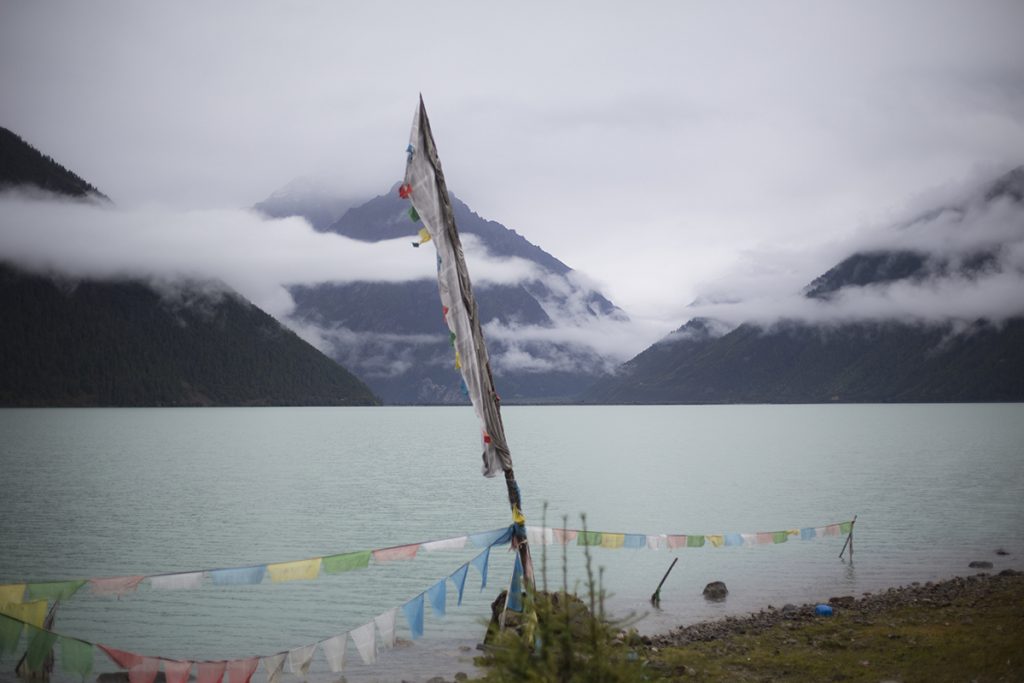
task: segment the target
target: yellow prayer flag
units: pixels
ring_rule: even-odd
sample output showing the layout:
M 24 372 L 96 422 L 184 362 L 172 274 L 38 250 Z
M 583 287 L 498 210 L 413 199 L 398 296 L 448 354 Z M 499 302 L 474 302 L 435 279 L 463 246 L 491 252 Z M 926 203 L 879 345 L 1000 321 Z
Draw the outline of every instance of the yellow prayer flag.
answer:
M 512 512 L 513 522 L 520 525 L 525 524 L 526 520 L 525 517 L 517 505 L 513 505 Z
M 608 548 L 620 548 L 623 546 L 625 538 L 625 534 L 603 533 L 601 541 L 601 547 Z
M 705 535 L 706 540 L 714 547 L 720 547 L 724 545 L 724 535 Z
M 12 584 L 0 585 L 0 605 L 9 604 L 21 604 L 24 600 L 24 596 L 26 584 L 22 583 L 20 584 Z
M 22 621 L 38 628 L 42 628 L 47 613 L 48 605 L 48 601 L 44 599 L 32 602 L 19 604 L 0 604 L 0 612 L 6 615 Z
M 456 350 L 455 353 L 455 369 L 460 370 L 461 370 L 462 366 L 461 362 L 461 358 L 458 350 Z
M 420 244 L 423 244 L 431 240 L 431 237 L 427 229 L 425 227 L 420 229 L 418 235 L 420 240 Z
M 273 582 L 282 582 L 298 580 L 312 580 L 317 578 L 320 572 L 322 557 L 313 559 L 271 564 L 267 564 L 267 572 Z

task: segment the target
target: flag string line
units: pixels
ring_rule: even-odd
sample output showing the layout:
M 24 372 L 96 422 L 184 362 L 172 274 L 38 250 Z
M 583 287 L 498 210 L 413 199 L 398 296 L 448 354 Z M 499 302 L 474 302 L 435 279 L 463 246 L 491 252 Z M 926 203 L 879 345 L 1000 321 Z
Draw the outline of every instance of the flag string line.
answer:
M 292 654 L 301 651 L 308 656 L 304 665 L 307 669 L 318 645 L 322 650 L 326 642 L 341 638 L 340 648 L 343 653 L 353 632 L 363 630 L 363 636 L 370 635 L 370 641 L 362 640 L 362 644 L 352 637 L 364 664 L 374 664 L 377 658 L 377 634 L 387 650 L 395 645 L 396 616 L 399 609 L 404 611 L 413 638 L 417 639 L 423 635 L 424 604 L 428 594 L 439 594 L 440 598 L 430 597 L 432 610 L 436 617 L 444 617 L 447 604 L 447 581 L 452 580 L 458 592 L 457 606 L 461 606 L 468 570 L 471 565 L 481 574 L 480 592 L 487 587 L 488 566 L 491 549 L 503 543 L 496 542 L 486 546 L 479 554 L 410 599 L 385 611 L 359 627 L 317 640 L 309 644 L 265 655 L 256 655 L 239 659 L 222 659 L 184 660 L 173 657 L 144 655 L 115 648 L 111 646 L 64 634 L 42 627 L 42 612 L 39 619 L 30 619 L 6 613 L 0 609 L 0 626 L 4 620 L 17 624 L 17 633 L 12 636 L 6 629 L 0 627 L 0 657 L 6 652 L 15 651 L 23 629 L 29 632 L 29 651 L 39 642 L 48 652 L 55 643 L 63 647 L 71 641 L 90 648 L 99 648 L 116 665 L 129 670 L 131 683 L 152 683 L 152 679 L 141 674 L 156 674 L 160 663 L 186 663 L 190 665 L 203 664 L 224 664 L 257 660 L 263 662 L 268 674 L 268 680 L 276 682 L 285 661 L 273 662 L 278 671 L 272 671 L 266 661 L 286 655 L 293 673 L 299 673 L 291 658 Z M 337 668 L 329 661 L 331 672 L 341 672 L 345 660 L 342 653 Z M 63 668 L 67 673 L 80 673 L 85 677 L 91 670 L 91 662 L 87 670 Z M 231 683 L 248 683 L 256 666 L 242 682 L 231 679 Z M 11 605 L 0 605 L 1 609 Z M 62 657 L 62 668 L 66 660 Z
M 471 543 L 473 547 L 481 548 L 508 543 L 512 532 L 512 526 L 427 541 L 389 546 L 365 550 L 332 553 L 296 560 L 210 568 L 198 570 L 190 570 L 159 572 L 141 575 L 126 575 L 38 581 L 5 581 L 0 587 L 22 584 L 26 586 L 42 586 L 82 582 L 83 587 L 88 582 L 132 578 L 141 581 L 146 579 L 214 574 L 218 572 L 228 572 L 240 570 L 252 570 L 275 566 L 298 564 L 331 558 L 358 556 L 368 554 L 368 561 L 361 568 L 368 566 L 369 560 L 373 560 L 374 564 L 389 563 L 395 560 L 379 559 L 373 556 L 382 557 L 384 553 L 401 549 L 410 549 L 409 554 L 415 557 L 422 548 L 427 547 L 427 553 L 440 549 L 461 549 L 453 546 L 449 548 L 429 548 L 433 545 L 463 541 L 462 548 Z
M 238 585 L 262 583 L 267 569 L 271 568 L 271 583 L 282 583 L 297 580 L 313 580 L 324 574 L 336 574 L 368 567 L 372 559 L 374 565 L 414 559 L 422 548 L 429 552 L 463 549 L 468 543 L 477 548 L 508 544 L 514 532 L 513 526 L 415 543 L 394 545 L 374 549 L 330 554 L 290 561 L 147 574 L 37 581 L 10 581 L 0 585 L 0 589 L 23 585 L 30 594 L 37 589 L 45 594 L 45 587 L 78 584 L 60 597 L 66 600 L 85 584 L 91 584 L 94 593 L 111 596 L 120 596 L 133 592 L 142 581 L 175 577 L 195 577 L 194 584 L 157 589 L 198 588 L 202 578 L 210 576 L 220 585 Z M 784 543 L 792 536 L 805 540 L 821 537 L 849 534 L 851 520 L 824 525 L 764 532 L 708 534 L 651 534 L 599 531 L 526 525 L 525 529 L 528 542 L 534 545 L 570 544 L 609 548 L 668 550 L 701 547 L 744 546 Z M 347 558 L 353 561 L 353 566 L 334 570 L 324 568 L 324 559 Z M 253 572 L 252 577 L 225 576 L 222 583 L 217 580 L 218 575 L 247 571 Z
M 161 662 L 196 664 L 217 664 L 263 662 L 268 674 L 268 683 L 277 683 L 286 658 L 292 672 L 303 674 L 319 646 L 324 652 L 332 672 L 340 672 L 344 665 L 344 654 L 350 634 L 364 664 L 376 663 L 378 632 L 386 650 L 394 645 L 397 611 L 403 610 L 413 640 L 422 637 L 425 603 L 429 599 L 434 616 L 443 617 L 446 611 L 448 581 L 452 581 L 458 592 L 457 606 L 461 606 L 468 570 L 471 565 L 481 574 L 481 592 L 486 588 L 489 557 L 491 548 L 509 543 L 515 526 L 476 535 L 488 534 L 490 539 L 479 554 L 407 601 L 387 610 L 360 627 L 292 649 L 235 660 L 180 660 L 168 657 L 139 655 L 42 628 L 44 611 L 38 610 L 35 618 L 31 619 L 17 607 L 28 608 L 34 604 L 46 607 L 48 600 L 0 605 L 0 626 L 4 620 L 17 625 L 15 634 L 8 628 L 0 628 L 0 653 L 16 650 L 23 629 L 30 633 L 29 652 L 49 651 L 55 643 L 73 649 L 69 640 L 90 648 L 87 657 L 65 659 L 62 652 L 61 662 L 66 671 L 87 675 L 91 668 L 92 647 L 98 647 L 117 665 L 139 675 L 130 675 L 131 683 L 151 683 Z M 678 549 L 704 546 L 707 541 L 714 547 L 734 545 L 776 544 L 786 542 L 790 536 L 799 536 L 802 540 L 838 536 L 851 532 L 853 521 L 818 526 L 744 534 L 634 534 L 549 527 L 527 526 L 525 531 L 530 542 L 546 545 L 557 543 L 610 548 Z M 231 677 L 230 683 L 249 683 L 257 665 L 253 666 L 240 682 Z M 467 535 L 426 542 L 441 543 L 471 537 Z M 415 546 L 417 551 L 422 544 L 410 544 L 405 546 L 390 546 L 381 550 L 392 550 Z M 516 564 L 510 585 L 514 585 L 521 568 Z M 643 539 L 644 543 L 626 544 L 626 538 Z M 332 655 L 328 655 L 325 643 L 339 640 L 331 648 Z M 85 658 L 89 660 L 85 673 L 73 666 L 86 667 Z M 739 540 L 734 543 L 726 542 L 731 538 Z M 169 573 L 153 577 L 176 575 Z M 20 584 L 5 584 L 2 588 Z M 239 569 L 262 566 L 253 565 Z

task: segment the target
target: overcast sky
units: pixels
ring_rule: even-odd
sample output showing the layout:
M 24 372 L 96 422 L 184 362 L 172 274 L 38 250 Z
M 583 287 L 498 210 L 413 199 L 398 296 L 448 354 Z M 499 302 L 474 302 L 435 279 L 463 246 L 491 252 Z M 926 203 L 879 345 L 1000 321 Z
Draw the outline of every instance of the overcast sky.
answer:
M 423 2 L 21 2 L 0 0 L 0 123 L 90 181 L 133 217 L 202 216 L 206 231 L 238 229 L 229 209 L 250 206 L 299 175 L 319 178 L 345 196 L 371 196 L 385 192 L 404 174 L 404 149 L 419 92 L 424 96 L 450 188 L 478 213 L 514 229 L 590 278 L 618 305 L 664 334 L 689 316 L 683 307 L 709 288 L 798 287 L 825 269 L 860 236 L 979 180 L 1024 163 L 1024 2 L 1003 2 L 541 3 Z

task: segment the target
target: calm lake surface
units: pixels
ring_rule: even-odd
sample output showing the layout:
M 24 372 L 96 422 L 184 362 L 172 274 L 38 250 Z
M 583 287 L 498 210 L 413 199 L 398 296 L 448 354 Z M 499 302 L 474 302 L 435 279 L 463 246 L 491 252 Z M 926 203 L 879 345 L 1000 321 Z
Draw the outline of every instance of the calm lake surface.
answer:
M 756 532 L 815 526 L 857 518 L 854 563 L 838 559 L 843 537 L 754 546 L 668 550 L 593 549 L 594 564 L 603 567 L 609 607 L 617 615 L 637 614 L 642 633 L 758 609 L 967 574 L 970 560 L 992 560 L 996 569 L 1024 567 L 1024 404 L 979 405 L 657 406 L 505 407 L 503 414 L 529 522 L 540 526 L 545 501 L 548 525 L 579 528 L 581 511 L 592 530 L 647 534 Z M 470 408 L 99 409 L 0 410 L 0 469 L 3 479 L 0 531 L 0 583 L 144 574 L 263 564 L 437 539 L 507 526 L 509 517 L 503 479 L 484 479 L 479 473 L 476 420 Z M 119 599 L 96 597 L 85 588 L 59 609 L 57 632 L 147 655 L 199 660 L 269 655 L 348 631 L 425 590 L 479 552 L 470 548 L 421 554 L 414 560 L 290 583 L 158 591 L 147 586 Z M 470 671 L 490 602 L 509 580 L 513 558 L 503 546 L 492 551 L 487 590 L 479 591 L 479 575 L 470 570 L 463 606 L 456 608 L 450 583 L 447 616 L 441 621 L 427 609 L 424 638 L 383 653 L 377 666 L 364 666 L 350 642 L 345 674 L 350 681 L 413 679 Z M 731 592 L 724 603 L 705 603 L 700 590 L 712 580 L 725 580 Z M 567 547 L 570 584 L 583 579 L 583 548 Z M 674 556 L 680 560 L 662 590 L 661 611 L 647 601 Z M 547 546 L 549 575 L 560 582 L 562 546 Z M 313 681 L 335 681 L 319 651 L 310 674 Z M 13 680 L 11 657 L 0 662 L 0 680 Z M 96 656 L 96 671 L 114 670 L 104 655 Z M 398 638 L 409 640 L 409 630 L 399 613 Z M 539 572 L 542 548 L 533 547 Z

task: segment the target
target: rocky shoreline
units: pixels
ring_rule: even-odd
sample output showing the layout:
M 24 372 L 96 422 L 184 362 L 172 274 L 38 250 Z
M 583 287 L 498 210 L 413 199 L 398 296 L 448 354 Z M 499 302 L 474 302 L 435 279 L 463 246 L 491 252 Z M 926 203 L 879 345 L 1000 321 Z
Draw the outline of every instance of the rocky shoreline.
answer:
M 950 606 L 954 600 L 978 599 L 1012 582 L 1020 582 L 1024 572 L 1008 569 L 993 575 L 983 573 L 936 582 L 919 583 L 915 582 L 907 586 L 892 587 L 878 593 L 867 593 L 858 598 L 851 596 L 832 597 L 827 602 L 837 614 L 842 614 L 856 623 L 869 623 L 872 617 L 911 606 L 940 608 Z M 769 605 L 767 609 L 742 617 L 726 617 L 722 620 L 706 622 L 675 628 L 664 634 L 641 637 L 642 643 L 653 648 L 675 647 L 691 643 L 713 641 L 737 635 L 755 634 L 785 623 L 793 625 L 819 621 L 825 618 L 815 614 L 816 602 L 798 606 L 788 605 L 778 608 Z

